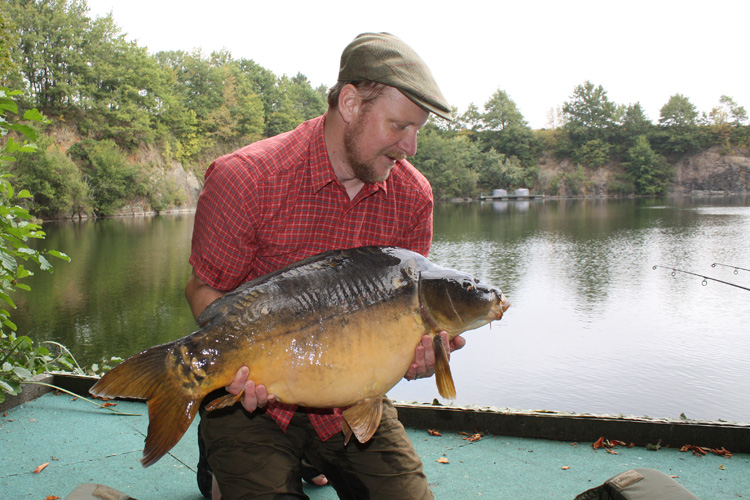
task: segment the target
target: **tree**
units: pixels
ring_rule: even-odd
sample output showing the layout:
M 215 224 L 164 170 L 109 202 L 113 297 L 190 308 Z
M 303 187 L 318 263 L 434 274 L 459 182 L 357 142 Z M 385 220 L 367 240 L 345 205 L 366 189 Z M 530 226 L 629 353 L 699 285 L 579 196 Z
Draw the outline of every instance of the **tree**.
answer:
M 655 137 L 661 144 L 660 149 L 665 153 L 672 153 L 683 154 L 695 150 L 698 146 L 698 132 L 697 121 L 698 113 L 695 107 L 688 98 L 680 94 L 674 94 L 661 109 L 659 123 L 663 128 L 663 134 L 659 134 Z
M 88 184 L 83 179 L 80 171 L 71 158 L 49 139 L 44 139 L 38 142 L 39 148 L 35 152 L 22 156 L 10 169 L 15 178 L 13 182 L 14 186 L 28 190 L 32 193 L 30 209 L 37 215 L 47 218 L 54 218 L 60 216 L 65 216 L 69 217 L 77 213 L 88 213 L 90 206 L 90 192 Z
M 616 109 L 615 104 L 608 99 L 607 93 L 601 85 L 595 86 L 590 80 L 585 83 L 576 87 L 569 101 L 564 103 L 563 110 L 566 122 L 565 127 L 574 135 L 578 136 L 582 135 L 591 138 L 601 137 L 596 133 L 613 125 L 613 115 Z
M 646 195 L 660 194 L 664 192 L 671 175 L 671 173 L 669 165 L 664 157 L 654 152 L 646 136 L 642 135 L 636 139 L 634 146 L 629 149 L 626 156 L 625 169 L 630 179 L 633 183 L 637 194 Z
M 17 49 L 19 68 L 28 87 L 33 105 L 39 107 L 43 112 L 53 115 L 63 115 L 69 106 L 74 106 L 84 98 L 81 94 L 84 80 L 89 70 L 89 61 L 85 49 L 92 34 L 89 28 L 89 19 L 86 15 L 87 7 L 84 0 L 8 0 L 6 7 L 8 13 L 17 26 L 20 43 Z
M 11 48 L 17 45 L 18 41 L 18 37 L 16 33 L 17 27 L 4 13 L 0 12 L 0 86 L 10 82 L 5 82 L 12 72 L 16 72 L 17 68 L 11 57 Z
M 709 114 L 711 122 L 718 125 L 728 123 L 735 125 L 740 125 L 748 121 L 748 116 L 744 107 L 738 105 L 730 96 L 722 95 L 718 106 L 713 108 Z
M 505 91 L 498 89 L 484 105 L 484 112 L 482 119 L 486 130 L 502 131 L 512 127 L 527 127 L 527 123 L 521 113 L 518 109 L 516 104 L 508 95 Z
M 661 109 L 659 123 L 666 126 L 675 126 L 690 127 L 695 126 L 698 115 L 696 108 L 687 97 L 680 94 L 674 94 L 669 100 Z

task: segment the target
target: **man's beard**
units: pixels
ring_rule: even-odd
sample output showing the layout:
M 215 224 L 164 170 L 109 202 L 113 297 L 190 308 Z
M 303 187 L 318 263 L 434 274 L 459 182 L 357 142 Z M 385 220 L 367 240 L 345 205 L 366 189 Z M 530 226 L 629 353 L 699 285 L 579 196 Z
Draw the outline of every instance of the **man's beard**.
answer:
M 346 130 L 344 136 L 344 143 L 347 162 L 356 178 L 366 183 L 373 183 L 385 181 L 390 176 L 390 168 L 384 175 L 378 175 L 373 164 L 363 159 L 358 147 L 358 143 L 363 135 L 365 116 L 356 121 L 350 129 Z M 405 159 L 406 155 L 402 151 L 394 150 L 385 150 L 378 153 L 389 156 L 397 160 Z

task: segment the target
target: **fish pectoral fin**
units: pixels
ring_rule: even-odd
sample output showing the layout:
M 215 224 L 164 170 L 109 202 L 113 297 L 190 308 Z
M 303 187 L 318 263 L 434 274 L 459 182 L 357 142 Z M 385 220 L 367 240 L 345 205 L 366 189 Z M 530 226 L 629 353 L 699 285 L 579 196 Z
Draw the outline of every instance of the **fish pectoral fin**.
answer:
M 231 393 L 216 399 L 212 401 L 204 407 L 208 411 L 212 411 L 232 406 L 241 400 L 244 394 L 244 388 L 239 394 L 235 395 L 231 394 Z
M 342 429 L 346 437 L 348 426 L 349 436 L 353 433 L 359 442 L 364 443 L 370 440 L 376 431 L 380 423 L 383 409 L 382 399 L 382 395 L 374 397 L 366 398 L 343 412 L 343 417 L 346 422 L 342 422 Z
M 435 355 L 435 370 L 436 382 L 439 393 L 444 398 L 454 400 L 456 395 L 455 387 L 450 368 L 448 354 L 445 349 L 442 339 L 440 335 L 435 335 L 433 339 L 433 347 Z

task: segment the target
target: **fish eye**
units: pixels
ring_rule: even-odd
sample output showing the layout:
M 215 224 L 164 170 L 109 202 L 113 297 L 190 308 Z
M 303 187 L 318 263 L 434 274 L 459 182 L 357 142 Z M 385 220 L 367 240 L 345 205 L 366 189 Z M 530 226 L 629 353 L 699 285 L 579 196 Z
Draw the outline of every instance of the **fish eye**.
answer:
M 463 284 L 464 289 L 465 289 L 468 291 L 472 291 L 474 288 L 473 283 L 470 281 L 464 281 Z

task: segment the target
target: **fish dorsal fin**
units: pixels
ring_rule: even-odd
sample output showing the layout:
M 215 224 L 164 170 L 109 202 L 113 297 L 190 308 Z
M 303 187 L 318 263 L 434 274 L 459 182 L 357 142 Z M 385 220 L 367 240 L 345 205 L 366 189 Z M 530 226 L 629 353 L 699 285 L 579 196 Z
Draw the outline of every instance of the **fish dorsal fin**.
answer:
M 343 412 L 343 417 L 346 422 L 342 422 L 342 429 L 346 437 L 348 429 L 350 435 L 353 433 L 359 442 L 364 443 L 370 440 L 376 431 L 381 421 L 383 405 L 382 404 L 382 395 L 366 398 Z
M 455 387 L 450 368 L 448 354 L 445 349 L 442 339 L 440 335 L 435 335 L 433 339 L 433 345 L 435 356 L 435 370 L 436 382 L 439 393 L 442 397 L 451 400 L 455 399 L 456 394 Z

